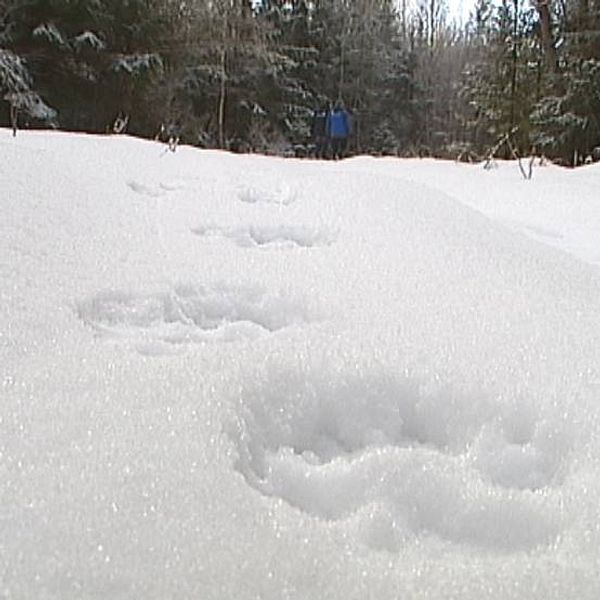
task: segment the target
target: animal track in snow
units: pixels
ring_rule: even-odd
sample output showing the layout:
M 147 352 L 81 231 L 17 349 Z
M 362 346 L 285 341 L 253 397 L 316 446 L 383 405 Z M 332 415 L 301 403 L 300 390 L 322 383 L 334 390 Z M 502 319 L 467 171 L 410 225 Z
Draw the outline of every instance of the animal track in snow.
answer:
M 139 293 L 120 291 L 109 291 L 98 294 L 78 304 L 78 313 L 81 319 L 101 334 L 135 340 L 140 350 L 149 353 L 170 353 L 176 345 L 216 341 L 224 342 L 256 338 L 292 325 L 305 323 L 310 320 L 309 310 L 303 301 L 279 295 L 272 295 L 259 288 L 230 286 L 224 285 L 211 288 L 189 285 L 180 285 L 171 290 L 154 293 Z
M 141 195 L 144 195 L 152 197 L 159 197 L 165 195 L 167 190 L 161 186 L 149 185 L 130 180 L 131 181 L 127 181 L 127 186 L 133 191 Z
M 552 240 L 558 240 L 564 237 L 559 231 L 554 230 L 531 225 L 527 225 L 526 228 L 530 233 L 538 237 L 544 238 Z
M 137 194 L 144 195 L 151 197 L 161 197 L 168 193 L 176 192 L 185 189 L 187 185 L 183 182 L 177 180 L 161 182 L 157 184 L 150 184 L 142 183 L 132 180 L 126 182 L 128 187 Z
M 318 228 L 301 225 L 280 225 L 252 225 L 236 227 L 210 226 L 203 226 L 192 229 L 193 233 L 202 236 L 221 236 L 232 239 L 238 245 L 244 247 L 258 247 L 272 244 L 293 245 L 306 248 L 333 244 L 334 238 L 333 234 L 325 228 Z
M 255 187 L 251 186 L 240 189 L 238 196 L 239 200 L 245 203 L 253 204 L 260 203 L 273 204 L 282 206 L 286 206 L 295 202 L 298 197 L 298 191 L 284 182 L 283 182 L 277 185 L 266 187 Z
M 171 181 L 164 181 L 159 184 L 159 187 L 167 192 L 174 192 L 186 189 L 186 185 L 183 181 L 173 180 Z
M 268 496 L 280 497 L 293 506 L 312 515 L 332 521 L 354 519 L 362 541 L 374 548 L 395 551 L 420 535 L 433 535 L 452 543 L 472 545 L 500 552 L 518 551 L 553 542 L 563 526 L 561 514 L 550 498 L 553 487 L 560 485 L 560 469 L 568 465 L 568 435 L 560 453 L 552 449 L 543 420 L 531 412 L 528 431 L 518 432 L 521 413 L 512 416 L 499 415 L 493 402 L 477 395 L 463 395 L 451 389 L 425 385 L 409 378 L 390 375 L 365 376 L 346 375 L 338 370 L 323 372 L 318 369 L 302 373 L 281 373 L 243 391 L 238 401 L 238 420 L 227 428 L 239 451 L 236 467 L 251 486 Z M 516 460 L 506 448 L 512 444 L 533 445 L 532 455 Z M 540 495 L 531 492 L 538 487 L 545 487 L 548 493 Z M 554 432 L 561 429 L 555 422 Z

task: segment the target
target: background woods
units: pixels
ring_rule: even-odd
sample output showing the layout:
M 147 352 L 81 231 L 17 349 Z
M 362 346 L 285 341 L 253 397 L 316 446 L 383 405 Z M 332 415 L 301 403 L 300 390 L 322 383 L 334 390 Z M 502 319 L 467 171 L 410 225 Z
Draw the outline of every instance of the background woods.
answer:
M 131 134 L 152 137 L 173 127 L 186 144 L 281 154 L 301 150 L 310 140 L 311 115 L 315 108 L 341 100 L 351 112 L 354 124 L 351 147 L 358 153 L 479 157 L 506 134 L 520 153 L 536 152 L 575 165 L 600 147 L 600 0 L 479 0 L 466 24 L 451 20 L 444 0 L 391 1 L 383 0 L 0 0 L 0 124 L 40 125 L 95 132 L 110 131 L 119 116 Z

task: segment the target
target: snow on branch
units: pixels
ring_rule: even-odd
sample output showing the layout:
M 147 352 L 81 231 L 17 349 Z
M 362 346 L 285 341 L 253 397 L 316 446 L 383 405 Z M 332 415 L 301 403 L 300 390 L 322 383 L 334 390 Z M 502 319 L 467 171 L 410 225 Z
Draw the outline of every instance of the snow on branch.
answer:
M 260 104 L 253 102 L 245 100 L 240 100 L 239 106 L 249 111 L 254 115 L 259 116 L 267 116 L 268 112 Z
M 163 62 L 160 56 L 156 53 L 143 53 L 145 54 L 122 55 L 116 58 L 111 68 L 116 72 L 123 72 L 131 75 L 138 76 L 153 70 L 162 70 L 163 66 Z
M 50 122 L 54 121 L 57 116 L 57 111 L 46 104 L 36 92 L 30 90 L 28 91 L 7 93 L 3 98 L 10 103 L 12 108 L 25 112 L 34 118 L 43 121 Z
M 55 25 L 51 23 L 42 24 L 37 27 L 33 30 L 33 37 L 40 37 L 46 39 L 49 43 L 57 46 L 62 47 L 68 46 L 68 42 L 64 38 L 61 33 Z
M 46 104 L 37 93 L 31 90 L 31 77 L 27 70 L 23 59 L 10 51 L 0 48 L 0 91 L 4 93 L 3 99 L 10 103 L 12 110 L 22 111 L 39 120 L 51 122 L 56 118 L 57 112 Z
M 94 50 L 99 51 L 104 50 L 106 46 L 105 42 L 97 36 L 94 32 L 90 31 L 85 31 L 80 34 L 74 38 L 74 42 L 75 48 L 79 50 L 87 46 Z
M 0 48 L 0 89 L 12 92 L 23 92 L 29 90 L 31 82 L 31 77 L 28 72 L 23 59 L 18 56 L 11 51 Z

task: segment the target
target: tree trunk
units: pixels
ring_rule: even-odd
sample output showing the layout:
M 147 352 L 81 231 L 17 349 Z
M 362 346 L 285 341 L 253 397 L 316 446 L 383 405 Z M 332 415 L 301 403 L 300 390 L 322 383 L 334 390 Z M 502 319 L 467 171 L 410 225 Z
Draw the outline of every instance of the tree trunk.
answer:
M 226 49 L 224 46 L 221 52 L 221 64 L 220 62 L 221 73 L 219 97 L 218 108 L 218 129 L 219 147 L 224 150 L 225 144 L 224 126 L 225 114 L 226 86 Z
M 435 19 L 436 5 L 436 0 L 430 0 L 429 15 L 429 21 L 430 19 L 429 28 L 429 47 L 433 48 L 435 42 L 436 32 L 435 33 L 436 25 Z
M 550 0 L 536 0 L 536 7 L 539 15 L 540 21 L 541 40 L 547 67 L 552 74 L 559 74 L 559 68 L 556 49 L 554 43 L 552 32 L 552 27 L 549 4 Z
M 516 115 L 516 98 L 517 80 L 518 58 L 518 46 L 517 48 L 518 30 L 519 0 L 513 0 L 514 12 L 512 48 L 511 96 L 510 107 L 510 127 L 511 129 L 515 127 Z
M 228 34 L 229 25 L 228 12 L 228 8 L 224 6 L 222 38 L 222 45 L 220 57 L 220 82 L 217 117 L 219 148 L 224 150 L 225 146 L 225 104 L 226 100 L 227 60 Z
M 11 120 L 11 124 L 13 135 L 13 137 L 16 137 L 18 125 L 18 108 L 13 104 L 11 104 L 10 111 Z

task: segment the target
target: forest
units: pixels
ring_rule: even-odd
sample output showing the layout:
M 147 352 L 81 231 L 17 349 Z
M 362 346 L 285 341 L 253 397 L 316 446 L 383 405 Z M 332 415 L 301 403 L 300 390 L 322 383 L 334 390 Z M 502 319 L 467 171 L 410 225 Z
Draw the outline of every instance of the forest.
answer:
M 175 0 L 0 0 L 0 126 L 19 128 L 47 127 L 94 133 L 122 132 L 147 138 L 161 138 L 175 130 L 183 143 L 204 147 L 283 155 L 302 155 L 309 152 L 311 119 L 316 108 L 341 100 L 352 116 L 353 127 L 350 151 L 355 154 L 437 157 L 476 161 L 495 152 L 498 156 L 542 156 L 566 166 L 600 159 L 600 0 L 477 0 L 466 23 L 454 20 L 444 0 Z

